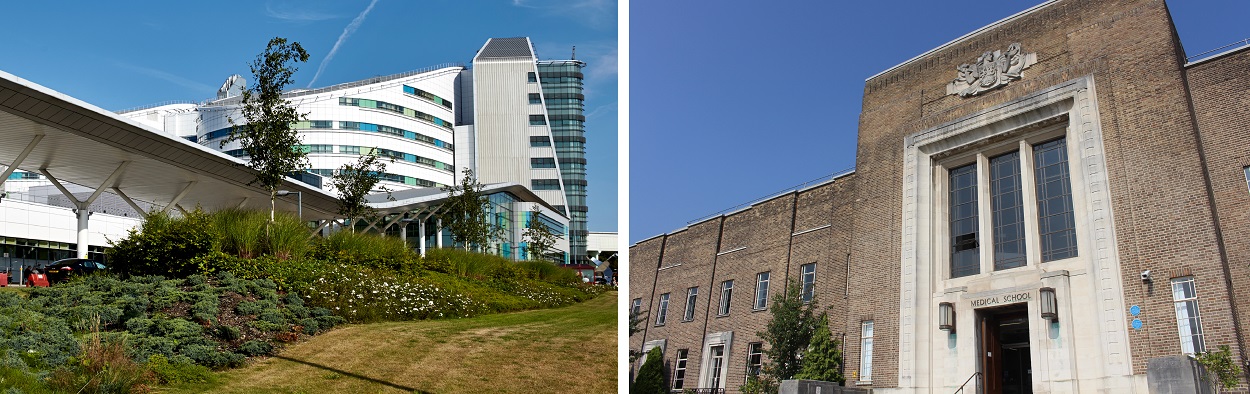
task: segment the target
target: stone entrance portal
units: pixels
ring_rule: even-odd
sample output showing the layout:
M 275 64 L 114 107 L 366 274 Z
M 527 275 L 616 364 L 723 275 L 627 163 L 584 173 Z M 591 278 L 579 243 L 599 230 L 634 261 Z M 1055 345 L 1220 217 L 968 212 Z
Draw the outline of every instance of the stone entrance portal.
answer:
M 1015 306 L 978 310 L 978 334 L 981 352 L 980 365 L 984 378 L 984 394 L 1032 394 L 1032 377 L 1029 338 L 1029 323 L 1027 311 L 1023 304 Z

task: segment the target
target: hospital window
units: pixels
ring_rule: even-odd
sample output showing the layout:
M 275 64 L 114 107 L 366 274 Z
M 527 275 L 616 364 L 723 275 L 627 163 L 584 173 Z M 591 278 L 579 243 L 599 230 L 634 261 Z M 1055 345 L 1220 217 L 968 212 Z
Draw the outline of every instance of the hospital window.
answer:
M 677 349 L 677 358 L 674 366 L 673 391 L 681 391 L 684 387 L 684 383 L 686 371 L 686 366 L 688 354 L 688 349 Z
M 657 314 L 656 326 L 661 326 L 665 324 L 666 316 L 670 293 L 665 293 L 660 296 L 659 305 L 659 310 Z
M 1191 276 L 1172 279 L 1171 282 L 1181 347 L 1183 353 L 1191 355 L 1205 351 L 1204 338 L 1200 317 L 1194 278 Z
M 810 302 L 814 295 L 815 267 L 815 263 L 801 265 L 801 293 L 803 302 Z
M 949 246 L 949 277 L 957 278 L 981 273 L 981 246 L 988 247 L 993 270 L 1004 270 L 1027 265 L 1026 231 L 1031 223 L 1036 225 L 1040 262 L 1049 262 L 1077 256 L 1074 210 L 1066 140 L 1059 138 L 1037 143 L 1025 143 L 992 157 L 979 154 L 973 163 L 950 167 L 947 171 L 947 222 Z M 982 220 L 987 220 L 991 232 L 989 244 L 983 244 L 985 237 L 980 232 Z M 980 214 L 981 197 L 988 198 L 989 219 Z M 1026 188 L 1023 170 L 1031 170 L 1033 188 Z M 1025 217 L 1029 207 L 1035 208 L 1036 217 Z M 982 184 L 980 179 L 987 179 L 989 184 Z M 983 170 L 978 163 L 987 165 Z
M 688 294 L 686 302 L 684 314 L 683 321 L 693 321 L 695 314 L 695 308 L 697 299 L 698 291 L 698 287 L 692 287 L 688 289 Z
M 874 336 L 874 322 L 870 320 L 861 321 L 861 349 L 859 373 L 859 381 L 871 381 L 872 367 L 873 340 Z
M 757 274 L 757 283 L 753 310 L 759 310 L 766 309 L 768 304 L 768 292 L 770 272 L 762 272 Z

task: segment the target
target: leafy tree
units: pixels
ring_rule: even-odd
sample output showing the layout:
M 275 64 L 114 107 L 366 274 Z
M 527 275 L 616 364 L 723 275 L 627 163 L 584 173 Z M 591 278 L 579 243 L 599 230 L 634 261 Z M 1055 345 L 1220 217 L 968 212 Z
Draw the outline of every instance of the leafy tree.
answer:
M 1208 375 L 1203 380 L 1217 383 L 1225 389 L 1231 389 L 1236 387 L 1240 382 L 1241 369 L 1232 358 L 1231 350 L 1228 345 L 1220 345 L 1217 351 L 1209 351 L 1196 354 L 1195 358 L 1206 370 Z
M 764 353 L 767 359 L 763 369 L 766 374 L 777 381 L 791 379 L 803 369 L 802 355 L 809 347 L 813 334 L 820 322 L 813 313 L 813 308 L 816 303 L 814 296 L 808 303 L 803 301 L 801 288 L 797 281 L 790 281 L 785 292 L 776 295 L 770 308 L 771 318 L 764 332 L 757 333 L 768 345 Z
M 629 319 L 629 336 L 631 336 L 644 330 L 638 326 L 643 322 L 642 317 L 646 311 L 633 311 L 631 307 Z M 639 350 L 630 349 L 629 354 L 629 361 L 631 364 L 643 355 L 641 351 Z
M 488 207 L 489 201 L 486 195 L 482 192 L 483 186 L 474 178 L 472 170 L 466 168 L 463 172 L 463 177 L 459 185 L 446 186 L 441 189 L 448 192 L 448 197 L 443 204 L 444 208 L 439 216 L 443 226 L 449 230 L 455 242 L 463 244 L 467 251 L 472 244 L 484 250 L 487 246 L 490 240 L 498 237 L 503 230 L 491 224 L 488 215 Z
M 651 349 L 647 354 L 646 360 L 639 370 L 638 374 L 630 391 L 631 394 L 665 394 L 669 391 L 663 364 L 663 356 L 660 348 L 656 347 Z
M 365 198 L 381 180 L 381 174 L 385 173 L 387 164 L 379 158 L 375 150 L 368 154 L 360 156 L 356 162 L 345 164 L 334 172 L 331 183 L 339 192 L 339 213 L 350 219 L 372 216 L 375 214 L 375 210 L 367 204 Z M 389 193 L 390 189 L 382 185 L 381 190 Z
M 531 212 L 531 217 L 522 235 L 523 239 L 527 242 L 527 249 L 529 252 L 529 259 L 534 260 L 543 259 L 549 249 L 555 245 L 558 239 L 557 235 L 539 220 L 540 210 L 536 205 Z
M 265 50 L 249 65 L 255 83 L 242 91 L 242 114 L 245 124 L 237 124 L 234 119 L 228 119 L 233 126 L 228 136 L 221 144 L 239 141 L 244 152 L 249 158 L 248 166 L 257 172 L 257 178 L 248 184 L 257 184 L 269 191 L 271 204 L 270 219 L 272 223 L 277 190 L 286 175 L 308 167 L 307 152 L 299 148 L 301 140 L 291 125 L 305 118 L 305 114 L 298 113 L 296 107 L 281 97 L 283 88 L 293 82 L 292 77 L 298 68 L 290 63 L 307 61 L 309 56 L 298 42 L 289 42 L 280 36 L 270 40 Z
M 808 348 L 804 355 L 802 362 L 802 370 L 793 377 L 796 379 L 815 380 L 841 383 L 845 380 L 840 371 L 843 360 L 840 340 L 834 338 L 829 328 L 827 315 L 823 313 L 819 316 L 819 321 Z

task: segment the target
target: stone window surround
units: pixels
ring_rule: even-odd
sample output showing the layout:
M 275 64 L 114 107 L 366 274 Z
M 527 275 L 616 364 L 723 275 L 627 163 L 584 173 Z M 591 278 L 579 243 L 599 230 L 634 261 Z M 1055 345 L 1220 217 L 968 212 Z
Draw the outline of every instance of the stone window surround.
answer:
M 1100 297 L 1093 306 L 1101 323 L 1097 327 L 1105 363 L 1104 373 L 1111 375 L 1132 374 L 1124 318 L 1119 259 L 1112 217 L 1096 92 L 1093 76 L 1085 76 L 1024 95 L 1019 98 L 909 136 L 904 142 L 903 204 L 901 250 L 899 351 L 897 388 L 928 387 L 942 384 L 927 371 L 934 350 L 922 345 L 937 339 L 936 305 L 940 301 L 958 301 L 961 292 L 943 293 L 943 289 L 967 288 L 969 284 L 985 285 L 994 278 L 1011 276 L 1021 270 L 990 271 L 964 278 L 949 279 L 945 268 L 947 249 L 937 248 L 949 225 L 940 221 L 937 187 L 938 161 L 965 152 L 979 151 L 997 141 L 1019 141 L 1027 132 L 1014 138 L 1000 137 L 1067 116 L 1066 127 L 1062 132 L 1068 138 L 1072 188 L 1078 228 L 1078 257 L 1057 262 L 1042 263 L 1046 271 L 1071 270 L 1088 274 L 1097 294 L 1118 295 L 1114 297 Z
M 714 346 L 724 346 L 722 367 L 719 379 L 723 386 L 727 384 L 728 362 L 731 354 L 731 346 L 733 342 L 733 331 L 712 333 L 705 336 L 701 359 L 699 379 L 699 388 L 707 388 L 711 386 L 713 380 L 710 375 L 711 371 L 711 348 Z

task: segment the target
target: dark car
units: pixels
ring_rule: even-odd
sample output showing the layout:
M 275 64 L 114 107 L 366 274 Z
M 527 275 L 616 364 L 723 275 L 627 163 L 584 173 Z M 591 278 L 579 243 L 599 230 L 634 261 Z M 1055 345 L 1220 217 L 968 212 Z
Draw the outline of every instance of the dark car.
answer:
M 83 275 L 107 269 L 103 264 L 89 259 L 73 258 L 57 260 L 43 269 L 47 276 L 50 282 L 62 282 L 68 279 L 72 276 Z

